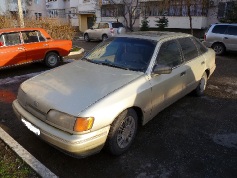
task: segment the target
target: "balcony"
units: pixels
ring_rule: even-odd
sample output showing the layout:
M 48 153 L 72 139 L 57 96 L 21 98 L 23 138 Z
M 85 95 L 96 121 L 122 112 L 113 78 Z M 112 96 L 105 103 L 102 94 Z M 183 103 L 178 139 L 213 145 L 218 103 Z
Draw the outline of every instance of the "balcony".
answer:
M 63 1 L 49 1 L 51 2 L 46 2 L 46 9 L 64 9 L 65 7 L 65 2 Z
M 99 0 L 99 5 L 101 6 L 102 5 L 115 4 L 123 4 L 123 1 L 121 0 L 113 0 L 113 2 L 110 0 Z

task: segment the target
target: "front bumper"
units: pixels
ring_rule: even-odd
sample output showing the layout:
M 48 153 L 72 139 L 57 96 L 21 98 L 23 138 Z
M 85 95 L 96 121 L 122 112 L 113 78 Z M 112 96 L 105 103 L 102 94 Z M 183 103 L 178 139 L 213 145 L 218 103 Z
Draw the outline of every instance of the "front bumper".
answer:
M 106 141 L 107 136 L 110 128 L 110 126 L 108 126 L 96 131 L 83 134 L 73 135 L 58 129 L 40 120 L 27 111 L 19 104 L 17 100 L 16 99 L 13 103 L 13 108 L 15 113 L 19 119 L 23 119 L 29 122 L 35 127 L 40 130 L 40 132 L 39 137 L 49 143 L 72 156 L 79 157 L 85 157 L 98 152 L 102 149 Z

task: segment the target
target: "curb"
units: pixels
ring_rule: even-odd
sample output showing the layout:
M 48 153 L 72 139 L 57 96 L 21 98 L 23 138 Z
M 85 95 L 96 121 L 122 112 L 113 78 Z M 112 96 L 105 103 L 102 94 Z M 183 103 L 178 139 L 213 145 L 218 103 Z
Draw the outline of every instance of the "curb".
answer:
M 0 137 L 15 153 L 24 161 L 36 172 L 42 177 L 45 178 L 58 178 L 58 176 L 57 176 L 53 173 L 47 168 L 39 161 L 32 155 L 26 150 L 17 142 L 8 134 L 0 127 Z
M 76 55 L 83 53 L 85 51 L 84 48 L 82 48 L 78 51 L 71 52 L 67 55 L 69 56 Z

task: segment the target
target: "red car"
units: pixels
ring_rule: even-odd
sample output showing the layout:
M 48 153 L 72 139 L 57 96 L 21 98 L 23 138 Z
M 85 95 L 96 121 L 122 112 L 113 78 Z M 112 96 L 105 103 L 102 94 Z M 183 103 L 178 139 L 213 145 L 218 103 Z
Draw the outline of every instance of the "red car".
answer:
M 69 54 L 72 47 L 72 40 L 56 40 L 52 39 L 50 35 L 42 28 L 10 28 L 8 29 L 0 29 L 0 68 L 4 68 L 7 67 L 21 64 L 26 63 L 40 61 L 44 61 L 48 67 L 56 67 L 62 57 L 66 56 Z

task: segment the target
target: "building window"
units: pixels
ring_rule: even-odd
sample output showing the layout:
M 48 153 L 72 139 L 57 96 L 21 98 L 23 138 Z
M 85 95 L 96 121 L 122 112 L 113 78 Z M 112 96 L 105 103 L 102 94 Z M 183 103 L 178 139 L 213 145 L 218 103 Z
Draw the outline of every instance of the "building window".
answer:
M 104 17 L 116 17 L 123 16 L 124 12 L 124 5 L 120 4 L 118 5 L 103 5 L 101 8 L 101 16 Z
M 229 12 L 230 14 L 232 10 L 236 5 L 234 1 L 231 1 L 227 2 L 219 2 L 218 6 L 218 10 L 217 17 L 219 19 L 224 18 L 229 15 L 228 14 Z
M 42 18 L 42 13 L 35 13 L 36 19 L 37 20 L 41 20 Z
M 35 5 L 36 4 L 40 4 L 40 0 L 34 0 Z
M 155 2 L 149 2 L 141 3 L 141 7 L 142 15 L 145 16 L 163 16 L 161 15 L 170 16 L 188 16 L 188 7 L 186 3 L 181 1 L 170 1 L 169 5 L 164 5 L 163 2 L 159 1 Z M 208 5 L 202 1 L 200 0 L 196 0 L 198 1 L 195 1 L 189 6 L 190 10 L 190 15 L 193 16 L 207 16 L 207 9 Z
M 66 16 L 65 9 L 52 9 L 48 11 L 49 16 L 50 18 L 54 18 L 58 17 L 61 18 L 65 18 Z

